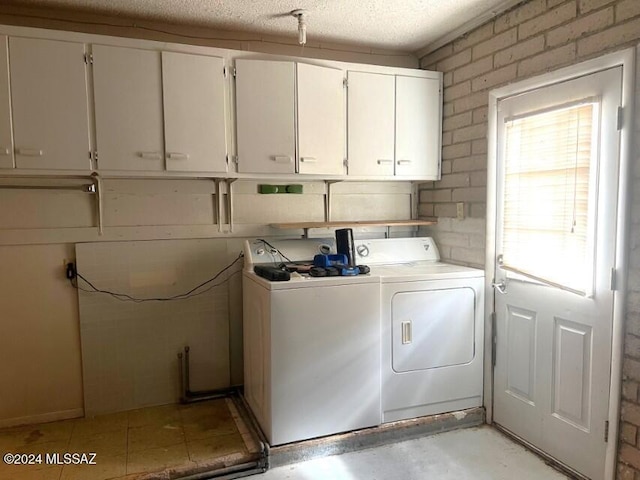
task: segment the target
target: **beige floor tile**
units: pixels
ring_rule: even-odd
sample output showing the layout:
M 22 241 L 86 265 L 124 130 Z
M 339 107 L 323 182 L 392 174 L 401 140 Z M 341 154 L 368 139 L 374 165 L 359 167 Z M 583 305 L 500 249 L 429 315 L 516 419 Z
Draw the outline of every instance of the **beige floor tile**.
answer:
M 217 399 L 204 402 L 199 402 L 180 407 L 180 412 L 184 422 L 192 422 L 202 417 L 211 416 L 230 416 L 229 411 L 226 405 L 225 399 Z
M 71 436 L 75 420 L 66 420 L 62 421 L 11 428 L 0 431 L 0 448 L 5 451 L 10 451 L 15 450 L 19 447 L 25 447 L 37 444 L 56 442 L 68 442 Z
M 0 478 L 8 480 L 59 480 L 62 470 L 62 466 L 41 466 L 44 468 L 34 468 L 34 466 L 14 466 L 9 470 L 0 470 Z
M 103 415 L 76 420 L 74 425 L 73 434 L 79 436 L 86 436 L 118 430 L 126 430 L 128 423 L 128 415 L 126 411 L 118 413 Z
M 173 405 L 167 405 L 136 410 L 128 412 L 128 419 L 129 427 L 137 427 L 151 425 L 159 425 L 172 424 L 180 421 L 181 419 L 179 405 L 171 404 Z
M 127 474 L 142 472 L 153 472 L 165 469 L 171 467 L 196 465 L 189 460 L 187 448 L 185 443 L 180 444 L 167 447 L 150 449 L 137 452 L 130 452 L 127 461 Z
M 97 465 L 64 465 L 60 480 L 105 480 L 120 477 L 126 475 L 126 454 L 121 455 L 104 457 L 97 456 L 95 460 Z
M 161 426 L 153 425 L 131 428 L 128 431 L 128 453 L 180 444 L 185 444 L 185 439 L 182 427 L 179 423 L 174 423 Z
M 189 452 L 189 456 L 192 461 L 199 463 L 205 463 L 210 462 L 219 457 L 226 456 L 235 453 L 248 453 L 241 436 L 237 433 L 222 435 L 192 441 L 187 443 L 187 447 Z
M 184 430 L 187 441 L 191 441 L 219 435 L 224 435 L 238 432 L 236 425 L 234 421 L 227 412 L 226 416 L 214 415 L 201 417 L 190 422 L 184 424 Z
M 68 451 L 72 452 L 87 453 L 91 452 L 97 454 L 99 458 L 106 457 L 110 457 L 127 454 L 127 429 L 120 429 L 114 431 L 92 434 L 94 435 L 84 436 L 73 433 L 69 445 Z

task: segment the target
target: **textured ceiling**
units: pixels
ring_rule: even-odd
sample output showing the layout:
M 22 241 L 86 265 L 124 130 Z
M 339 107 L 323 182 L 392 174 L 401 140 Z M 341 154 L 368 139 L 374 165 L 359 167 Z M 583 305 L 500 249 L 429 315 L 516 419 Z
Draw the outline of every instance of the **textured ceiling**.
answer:
M 452 32 L 462 33 L 460 29 L 480 18 L 485 18 L 517 2 L 510 0 L 282 0 L 5 0 L 10 4 L 26 6 L 63 8 L 95 13 L 179 24 L 188 24 L 210 27 L 216 29 L 249 32 L 260 34 L 292 36 L 296 35 L 297 21 L 288 14 L 291 10 L 301 8 L 307 10 L 308 41 L 344 43 L 412 52 L 432 44 Z

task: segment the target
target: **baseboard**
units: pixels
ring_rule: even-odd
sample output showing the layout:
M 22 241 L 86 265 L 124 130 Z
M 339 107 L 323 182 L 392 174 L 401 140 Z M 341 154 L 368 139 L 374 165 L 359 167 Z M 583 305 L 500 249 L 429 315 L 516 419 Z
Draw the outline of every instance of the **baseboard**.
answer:
M 36 415 L 27 416 L 4 419 L 0 419 L 0 428 L 4 428 L 16 426 L 50 422 L 75 418 L 84 417 L 84 411 L 81 407 L 76 409 L 73 409 Z

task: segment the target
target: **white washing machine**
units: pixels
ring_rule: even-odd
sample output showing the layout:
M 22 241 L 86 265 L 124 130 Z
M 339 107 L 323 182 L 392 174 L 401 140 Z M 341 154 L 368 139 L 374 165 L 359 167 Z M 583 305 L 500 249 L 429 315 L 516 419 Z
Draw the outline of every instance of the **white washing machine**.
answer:
M 288 281 L 273 282 L 253 273 L 253 264 L 279 264 L 287 258 L 293 261 L 310 260 L 318 253 L 335 252 L 332 240 L 310 240 L 269 240 L 269 244 L 259 240 L 247 242 L 245 246 L 245 267 L 243 277 L 244 396 L 271 445 L 276 445 L 378 425 L 381 421 L 380 351 L 380 327 L 379 318 L 380 286 L 379 279 L 372 275 L 314 278 L 306 276 L 294 276 Z
M 405 238 L 396 239 L 356 240 L 356 263 L 370 265 L 372 275 L 381 278 L 381 322 L 382 344 L 381 354 L 382 402 L 382 423 L 481 406 L 483 401 L 484 271 L 440 262 L 437 247 L 431 238 Z

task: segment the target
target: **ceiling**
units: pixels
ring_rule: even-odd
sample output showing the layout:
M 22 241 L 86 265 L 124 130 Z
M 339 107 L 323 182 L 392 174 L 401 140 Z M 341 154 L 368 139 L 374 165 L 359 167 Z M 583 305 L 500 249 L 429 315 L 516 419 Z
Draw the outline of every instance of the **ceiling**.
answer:
M 8 0 L 9 4 L 36 7 L 49 7 L 130 18 L 185 25 L 204 26 L 219 30 L 229 30 L 290 37 L 297 36 L 297 20 L 288 14 L 295 9 L 306 9 L 307 42 L 326 42 L 356 45 L 407 52 L 413 52 L 448 41 L 478 25 L 522 0 L 12 0 Z

